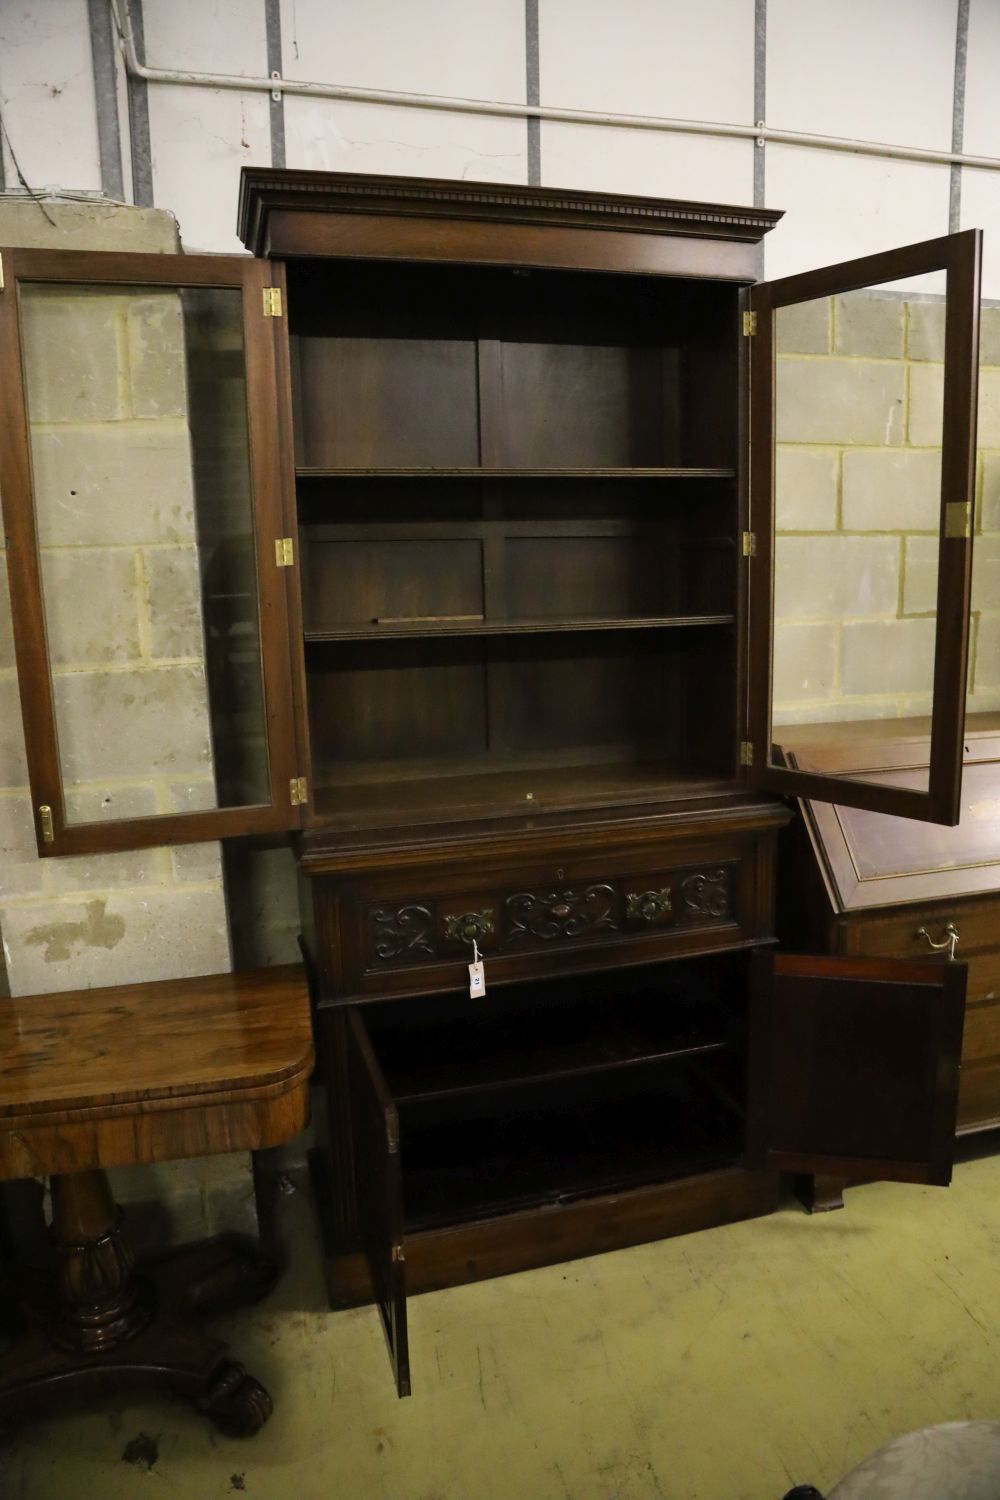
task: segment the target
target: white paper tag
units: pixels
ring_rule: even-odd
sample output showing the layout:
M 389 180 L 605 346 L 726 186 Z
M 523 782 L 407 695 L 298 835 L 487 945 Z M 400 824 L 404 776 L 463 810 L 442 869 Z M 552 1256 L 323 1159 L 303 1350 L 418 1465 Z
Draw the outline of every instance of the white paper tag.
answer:
M 472 998 L 482 996 L 485 992 L 485 979 L 484 964 L 479 955 L 478 944 L 474 938 L 473 945 L 474 961 L 468 966 L 470 979 L 469 991 Z

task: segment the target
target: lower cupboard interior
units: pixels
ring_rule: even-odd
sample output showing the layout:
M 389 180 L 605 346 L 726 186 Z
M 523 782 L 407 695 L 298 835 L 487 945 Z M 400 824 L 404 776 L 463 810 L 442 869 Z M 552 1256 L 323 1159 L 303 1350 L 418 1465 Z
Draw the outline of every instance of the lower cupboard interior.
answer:
M 675 1179 L 737 1164 L 744 1146 L 746 955 L 738 954 L 672 962 L 608 975 L 508 986 L 474 1002 L 452 996 L 366 1007 L 365 1019 L 383 1074 L 398 1108 L 404 1225 L 411 1232 Z

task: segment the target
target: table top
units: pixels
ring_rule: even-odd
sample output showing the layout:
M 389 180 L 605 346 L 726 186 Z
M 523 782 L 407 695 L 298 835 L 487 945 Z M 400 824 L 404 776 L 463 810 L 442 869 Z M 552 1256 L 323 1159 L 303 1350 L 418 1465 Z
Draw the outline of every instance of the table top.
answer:
M 235 1099 L 283 1091 L 310 1073 L 314 1058 L 307 983 L 300 964 L 248 972 L 162 981 L 0 1000 L 0 1128 L 29 1116 L 64 1115 L 67 1110 L 110 1111 L 117 1115 L 192 1106 L 231 1092 Z

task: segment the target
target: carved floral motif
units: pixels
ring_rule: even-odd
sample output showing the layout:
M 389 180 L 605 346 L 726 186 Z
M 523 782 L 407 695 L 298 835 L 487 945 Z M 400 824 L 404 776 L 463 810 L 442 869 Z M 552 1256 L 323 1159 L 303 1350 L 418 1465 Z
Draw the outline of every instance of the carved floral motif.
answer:
M 435 950 L 430 934 L 433 929 L 433 915 L 427 907 L 416 904 L 407 904 L 397 908 L 372 907 L 369 914 L 369 926 L 373 941 L 374 956 L 380 961 L 387 962 L 411 956 L 434 957 Z
M 568 889 L 540 892 L 517 892 L 507 897 L 505 907 L 508 919 L 507 943 L 514 944 L 533 938 L 548 941 L 560 938 L 574 938 L 600 930 L 617 930 L 619 926 L 614 889 L 610 884 L 596 883 L 579 890 Z
M 724 868 L 712 871 L 694 873 L 683 878 L 680 883 L 685 915 L 692 918 L 718 919 L 727 917 L 731 915 L 728 873 Z
M 653 924 L 662 921 L 672 910 L 671 887 L 642 891 L 630 891 L 626 893 L 626 915 L 631 919 Z

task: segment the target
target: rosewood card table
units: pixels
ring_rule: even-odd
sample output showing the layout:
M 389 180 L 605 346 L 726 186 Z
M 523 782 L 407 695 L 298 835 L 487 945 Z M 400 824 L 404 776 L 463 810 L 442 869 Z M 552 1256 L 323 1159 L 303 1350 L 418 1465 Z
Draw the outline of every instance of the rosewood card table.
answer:
M 226 1347 L 194 1327 L 194 1317 L 264 1295 L 277 1280 L 274 1264 L 254 1247 L 228 1236 L 182 1249 L 136 1272 L 122 1217 L 111 1196 L 106 1168 L 269 1147 L 293 1138 L 306 1124 L 313 1049 L 307 985 L 301 966 L 21 998 L 0 1002 L 0 1179 L 50 1177 L 55 1274 L 14 1272 L 26 1323 L 24 1334 L 0 1360 L 0 1424 L 46 1411 L 55 1398 L 146 1387 L 184 1395 L 230 1435 L 251 1435 L 266 1421 L 272 1407 L 268 1392 L 228 1355 Z

